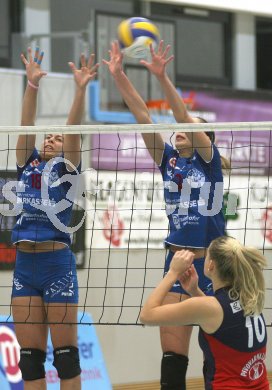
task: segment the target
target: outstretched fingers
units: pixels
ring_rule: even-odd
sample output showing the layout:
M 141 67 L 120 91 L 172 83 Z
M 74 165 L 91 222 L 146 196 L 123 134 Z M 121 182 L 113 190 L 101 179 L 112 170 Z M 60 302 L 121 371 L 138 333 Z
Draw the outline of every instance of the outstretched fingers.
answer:
M 152 44 L 150 44 L 149 47 L 152 59 L 154 57 L 155 53 L 155 52 L 154 48 Z
M 21 57 L 22 62 L 26 65 L 30 64 L 35 63 L 38 65 L 41 65 L 44 55 L 44 51 L 40 51 L 39 47 L 36 47 L 34 56 L 34 60 L 32 55 L 32 51 L 31 47 L 29 47 L 27 48 L 28 56 L 28 61 L 26 58 L 24 54 L 22 52 Z
M 28 47 L 27 49 L 28 55 L 29 63 L 33 62 L 32 51 L 31 47 Z
M 167 59 L 165 61 L 165 65 L 166 65 L 174 59 L 174 55 L 172 55 Z
M 26 56 L 22 53 L 20 57 L 21 57 L 21 59 L 25 66 L 26 65 L 27 65 L 33 62 L 32 50 L 31 47 L 28 47 L 27 50 L 28 55 L 28 59 L 27 60 Z
M 47 72 L 43 71 L 40 71 L 39 76 L 40 74 L 40 78 L 42 78 L 42 77 L 47 75 Z
M 108 66 L 109 66 L 110 62 L 104 59 L 102 59 L 102 63 Z
M 97 63 L 91 68 L 91 73 L 92 71 L 93 75 L 96 75 L 97 73 L 97 71 L 100 65 L 101 64 Z
M 37 64 L 40 65 L 41 65 L 43 58 L 44 54 L 43 50 L 38 56 Z
M 92 67 L 94 62 L 95 54 L 93 53 L 89 56 L 87 66 L 90 70 Z
M 110 65 L 110 61 L 112 57 L 112 51 L 110 50 L 108 50 L 108 52 L 110 60 L 102 59 L 102 63 L 108 66 Z
M 81 65 L 82 67 L 86 67 L 87 65 L 86 58 L 84 54 L 82 53 L 81 52 L 80 59 Z
M 72 62 L 68 62 L 68 64 L 73 73 L 77 70 L 77 69 L 74 63 Z
M 98 63 L 94 64 L 94 62 L 95 54 L 92 53 L 89 57 L 87 62 L 86 56 L 85 56 L 83 52 L 80 57 L 81 64 L 81 69 L 83 70 L 82 68 L 86 68 L 92 75 L 96 75 L 96 72 L 100 64 Z M 68 64 L 74 73 L 77 69 L 78 70 L 72 62 Z
M 144 65 L 146 68 L 150 68 L 151 66 L 151 65 L 148 61 L 141 59 L 140 62 L 140 64 Z
M 96 73 L 100 65 L 99 63 L 95 63 L 94 65 L 95 54 L 92 53 L 89 57 L 88 61 L 87 66 L 89 70 L 92 74 L 93 76 L 97 74 Z
M 120 51 L 119 45 L 117 40 L 116 40 L 112 42 L 111 45 L 113 54 L 118 54 Z
M 39 47 L 36 47 L 34 55 L 34 62 L 38 63 L 39 55 Z
M 165 49 L 162 54 L 162 58 L 166 59 L 164 58 L 166 58 L 171 47 L 170 45 L 167 45 Z
M 162 40 L 160 40 L 158 47 L 157 53 L 158 55 L 162 55 L 163 51 L 164 41 Z
M 22 61 L 25 66 L 29 64 L 29 63 L 26 58 L 24 54 L 22 53 L 20 57 Z
M 173 60 L 174 56 L 175 55 L 171 55 L 168 59 L 166 59 L 168 55 L 169 51 L 171 47 L 171 45 L 167 45 L 165 49 L 164 48 L 164 42 L 162 39 L 159 43 L 157 53 L 155 51 L 151 43 L 150 47 L 150 51 L 152 56 L 152 58 L 157 55 L 158 56 L 165 60 L 165 62 L 166 64 L 172 60 Z

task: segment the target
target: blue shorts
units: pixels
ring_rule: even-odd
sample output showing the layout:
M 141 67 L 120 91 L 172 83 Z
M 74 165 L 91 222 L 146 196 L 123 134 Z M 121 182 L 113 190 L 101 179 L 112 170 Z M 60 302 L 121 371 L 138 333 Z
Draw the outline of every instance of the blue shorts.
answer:
M 73 253 L 68 247 L 60 250 L 38 253 L 28 253 L 17 250 L 16 261 L 13 279 L 12 297 L 35 296 L 41 296 L 45 302 L 50 303 L 54 302 L 59 303 L 78 303 L 78 284 L 76 272 L 76 261 Z
M 205 259 L 204 257 L 194 260 L 193 262 L 199 278 L 199 280 L 198 284 L 200 289 L 207 295 L 214 295 L 212 283 L 212 281 L 204 275 L 204 263 Z M 182 287 L 179 281 L 176 281 L 176 282 L 173 286 L 169 291 L 172 292 L 189 295 Z M 166 258 L 164 270 L 164 275 L 168 272 L 170 265 L 172 259 L 174 255 L 174 253 L 175 252 L 169 251 L 167 256 Z

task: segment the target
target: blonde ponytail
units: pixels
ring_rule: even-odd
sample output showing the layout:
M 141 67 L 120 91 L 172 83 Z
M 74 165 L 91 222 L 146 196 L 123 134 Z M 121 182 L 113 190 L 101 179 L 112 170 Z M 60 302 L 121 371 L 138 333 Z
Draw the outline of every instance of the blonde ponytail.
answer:
M 241 244 L 235 238 L 224 236 L 216 239 L 212 242 L 209 248 L 209 256 L 216 264 L 218 275 L 222 281 L 227 282 L 229 289 L 229 295 L 231 299 L 235 300 L 239 299 L 241 306 L 244 311 L 245 316 L 252 315 L 257 315 L 261 313 L 264 307 L 265 291 L 265 284 L 263 272 L 263 269 L 266 265 L 266 259 L 259 250 L 251 247 L 246 247 Z
M 225 172 L 227 172 L 231 170 L 231 165 L 230 160 L 229 160 L 225 157 L 221 155 L 220 154 L 221 164 L 222 170 Z

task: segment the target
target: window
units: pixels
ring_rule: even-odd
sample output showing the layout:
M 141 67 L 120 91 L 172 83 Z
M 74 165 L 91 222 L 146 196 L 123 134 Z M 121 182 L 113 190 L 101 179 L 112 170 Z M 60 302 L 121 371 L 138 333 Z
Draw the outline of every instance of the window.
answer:
M 0 11 L 1 9 L 0 16 L 0 66 L 7 67 L 11 65 L 11 32 L 17 32 L 19 27 L 19 0 L 0 0 Z
M 267 19 L 259 19 L 256 23 L 256 45 L 257 63 L 256 61 L 257 67 L 257 88 L 262 89 L 267 89 L 272 90 L 272 71 L 271 73 L 272 59 L 271 45 L 272 37 L 272 24 L 271 20 Z
M 152 3 L 151 8 L 152 16 L 170 18 L 175 22 L 176 28 L 176 33 L 174 42 L 168 42 L 174 46 L 176 62 L 176 84 L 185 82 L 196 83 L 205 83 L 223 85 L 231 85 L 231 15 L 228 13 L 169 5 L 156 3 Z

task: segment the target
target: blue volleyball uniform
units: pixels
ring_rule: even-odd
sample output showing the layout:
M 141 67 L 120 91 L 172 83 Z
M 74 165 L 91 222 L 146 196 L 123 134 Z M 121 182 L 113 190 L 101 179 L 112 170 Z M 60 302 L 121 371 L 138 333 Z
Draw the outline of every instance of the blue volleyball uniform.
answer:
M 19 183 L 17 194 L 18 203 L 22 203 L 23 209 L 17 220 L 12 232 L 12 242 L 16 244 L 22 241 L 33 242 L 38 243 L 51 241 L 63 243 L 67 246 L 67 252 L 59 250 L 42 253 L 25 253 L 17 250 L 16 264 L 15 267 L 13 287 L 13 296 L 36 295 L 40 295 L 47 299 L 49 298 L 48 294 L 44 295 L 46 290 L 50 284 L 50 276 L 48 272 L 52 273 L 52 283 L 56 283 L 60 280 L 67 281 L 68 285 L 73 285 L 74 291 L 71 295 L 64 291 L 65 295 L 56 294 L 50 295 L 51 302 L 62 302 L 63 300 L 75 303 L 78 299 L 76 272 L 75 269 L 76 265 L 75 258 L 69 248 L 71 241 L 71 235 L 64 229 L 58 229 L 51 220 L 47 211 L 52 211 L 56 204 L 64 199 L 68 201 L 68 207 L 56 214 L 59 222 L 67 227 L 70 222 L 73 204 L 65 197 L 72 185 L 68 181 L 58 182 L 65 174 L 76 175 L 76 171 L 68 171 L 64 162 L 56 159 L 44 177 L 47 183 L 48 194 L 44 200 L 41 191 L 43 177 L 42 177 L 47 161 L 42 161 L 36 149 L 34 149 L 33 153 L 23 167 L 17 166 L 18 179 Z M 38 209 L 35 205 L 44 206 L 42 210 Z M 80 172 L 80 165 L 77 170 Z M 19 289 L 18 286 L 25 286 Z M 33 273 L 39 274 L 39 277 Z
M 215 145 L 212 145 L 213 151 L 212 160 L 208 163 L 203 160 L 196 150 L 190 158 L 180 157 L 178 151 L 166 143 L 161 164 L 159 167 L 164 181 L 164 195 L 169 223 L 169 228 L 170 232 L 165 241 L 166 245 L 173 245 L 182 247 L 207 248 L 212 240 L 224 234 L 225 227 L 224 218 L 222 210 L 223 200 L 223 177 L 222 173 L 220 155 Z M 213 210 L 213 215 L 205 216 L 209 210 Z M 215 188 L 217 184 L 218 186 L 215 195 Z
M 199 287 L 205 294 L 206 295 L 210 296 L 214 294 L 213 291 L 213 287 L 212 282 L 209 278 L 205 276 L 203 271 L 205 258 L 203 257 L 201 258 L 195 259 L 193 262 L 195 269 L 198 275 L 198 285 Z M 169 291 L 181 294 L 189 295 L 186 290 L 185 291 L 179 281 L 176 281 L 175 283 Z M 166 259 L 164 269 L 164 276 L 169 270 L 171 261 L 174 255 L 174 252 L 170 251 L 169 251 L 167 256 Z
M 17 191 L 17 196 L 18 202 L 22 203 L 23 209 L 21 213 L 17 218 L 17 222 L 12 232 L 12 242 L 17 243 L 21 241 L 30 241 L 37 242 L 54 241 L 61 242 L 69 246 L 71 243 L 71 238 L 69 234 L 58 229 L 51 221 L 46 212 L 38 209 L 35 205 L 39 206 L 42 205 L 48 210 L 55 207 L 56 203 L 64 199 L 71 186 L 69 182 L 65 181 L 56 186 L 59 179 L 66 174 L 75 175 L 76 171 L 69 172 L 64 162 L 57 162 L 51 168 L 47 178 L 48 190 L 48 199 L 42 199 L 41 188 L 41 183 L 43 171 L 47 162 L 42 161 L 36 149 L 34 149 L 33 153 L 23 167 L 17 167 L 19 186 L 19 191 Z M 72 210 L 72 202 L 70 202 L 70 206 L 57 214 L 58 219 L 63 225 L 68 226 L 70 222 Z M 77 171 L 80 172 L 80 165 Z M 23 190 L 23 183 L 25 187 Z
M 78 284 L 76 272 L 76 261 L 73 252 L 68 248 L 48 252 L 28 253 L 17 250 L 16 263 L 13 280 L 12 297 L 33 296 L 40 296 L 45 302 L 50 303 L 54 302 L 63 303 L 78 303 Z
M 199 334 L 199 343 L 204 355 L 205 363 L 204 368 L 205 384 L 205 390 L 263 390 L 269 390 L 269 384 L 265 364 L 267 336 L 265 323 L 263 315 L 252 317 L 245 317 L 239 301 L 234 301 L 229 298 L 227 289 L 222 288 L 215 292 L 215 297 L 222 307 L 224 314 L 223 322 L 217 331 L 212 334 L 207 334 L 200 327 Z
M 220 155 L 215 145 L 212 145 L 213 151 L 212 160 L 206 163 L 201 157 L 196 150 L 190 158 L 180 157 L 178 151 L 166 143 L 161 164 L 159 168 L 161 172 L 164 183 L 164 195 L 166 207 L 166 211 L 169 222 L 169 234 L 165 241 L 166 248 L 170 245 L 181 247 L 196 248 L 207 248 L 213 239 L 223 235 L 225 230 L 225 224 L 222 210 L 223 200 L 223 179 Z M 203 273 L 204 259 L 198 259 L 194 262 L 198 274 L 200 287 L 205 294 L 209 295 L 212 293 L 211 282 Z M 170 291 L 184 294 L 188 294 L 177 281 Z M 173 256 L 173 252 L 169 251 L 165 263 L 164 273 L 168 272 L 171 260 Z

